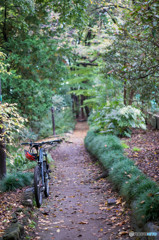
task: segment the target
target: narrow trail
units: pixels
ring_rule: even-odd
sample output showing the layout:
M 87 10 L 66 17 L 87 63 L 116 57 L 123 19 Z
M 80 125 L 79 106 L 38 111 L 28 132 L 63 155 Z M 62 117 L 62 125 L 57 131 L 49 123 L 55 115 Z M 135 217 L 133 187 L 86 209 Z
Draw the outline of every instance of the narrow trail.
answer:
M 111 185 L 105 178 L 98 181 L 93 180 L 101 173 L 101 168 L 94 162 L 91 159 L 84 147 L 84 138 L 86 135 L 88 128 L 87 123 L 77 123 L 76 128 L 74 132 L 69 139 L 70 143 L 64 143 L 51 152 L 52 156 L 55 161 L 55 167 L 52 174 L 52 179 L 50 185 L 50 195 L 48 199 L 44 200 L 44 202 L 38 213 L 38 227 L 35 233 L 35 240 L 41 239 L 42 240 L 75 240 L 79 239 L 84 240 L 130 239 L 128 233 L 130 230 L 130 223 L 128 211 L 125 207 L 125 205 L 119 197 L 116 192 L 113 191 Z M 107 200 L 116 198 L 116 204 L 108 205 Z

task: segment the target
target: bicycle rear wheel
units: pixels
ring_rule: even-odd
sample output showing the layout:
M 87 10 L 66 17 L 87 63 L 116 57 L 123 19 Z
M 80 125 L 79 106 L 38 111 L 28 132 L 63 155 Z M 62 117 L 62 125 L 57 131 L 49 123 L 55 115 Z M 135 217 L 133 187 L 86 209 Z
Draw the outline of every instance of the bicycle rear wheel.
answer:
M 40 172 L 40 167 L 37 165 L 34 170 L 34 189 L 36 204 L 39 209 L 41 205 L 42 204 L 43 190 L 42 178 Z

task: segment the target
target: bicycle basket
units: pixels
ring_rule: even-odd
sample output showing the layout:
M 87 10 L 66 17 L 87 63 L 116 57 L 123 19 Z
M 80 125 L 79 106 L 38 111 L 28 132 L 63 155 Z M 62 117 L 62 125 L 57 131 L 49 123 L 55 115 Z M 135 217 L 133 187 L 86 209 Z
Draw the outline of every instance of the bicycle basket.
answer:
M 28 152 L 30 151 L 24 150 L 26 158 L 32 161 L 36 161 L 37 157 L 37 154 L 32 153 Z

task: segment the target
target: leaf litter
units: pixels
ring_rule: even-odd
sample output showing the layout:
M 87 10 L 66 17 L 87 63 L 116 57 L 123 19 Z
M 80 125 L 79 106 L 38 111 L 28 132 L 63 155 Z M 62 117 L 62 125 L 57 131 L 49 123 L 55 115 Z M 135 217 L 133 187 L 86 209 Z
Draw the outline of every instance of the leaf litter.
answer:
M 133 160 L 134 160 L 136 166 L 143 171 L 146 175 L 154 180 L 154 181 L 159 183 L 159 131 L 157 130 L 153 130 L 151 126 L 148 126 L 146 130 L 135 129 L 133 130 L 131 138 L 122 138 L 122 142 L 124 139 L 124 142 L 130 147 L 125 149 L 125 152 L 127 156 Z

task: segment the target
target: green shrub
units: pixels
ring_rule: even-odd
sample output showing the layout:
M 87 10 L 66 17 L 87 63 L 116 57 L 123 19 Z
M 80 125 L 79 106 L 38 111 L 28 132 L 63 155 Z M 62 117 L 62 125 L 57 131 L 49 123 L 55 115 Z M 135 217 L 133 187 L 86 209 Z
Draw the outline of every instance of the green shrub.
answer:
M 24 152 L 19 152 L 12 156 L 12 159 L 8 158 L 7 159 L 7 170 L 8 168 L 9 172 L 22 171 L 29 169 L 31 169 L 35 167 L 36 166 L 36 162 L 32 161 L 30 161 L 27 159 L 26 158 Z
M 115 162 L 112 167 L 109 173 L 109 177 L 114 184 L 114 185 L 120 189 L 122 184 L 126 181 L 130 179 L 133 176 L 139 176 L 141 173 L 139 169 L 135 167 L 133 161 L 130 160 L 125 158 L 121 161 L 117 163 Z
M 122 151 L 120 150 L 113 150 L 109 151 L 106 155 L 105 153 L 101 154 L 100 159 L 100 160 L 105 168 L 110 169 L 115 162 L 118 163 L 118 162 L 123 160 L 124 158 L 125 160 L 125 156 L 124 156 Z
M 151 220 L 155 220 L 158 219 L 159 215 L 159 210 L 158 212 L 159 206 L 159 198 L 158 187 L 153 188 L 149 189 L 148 190 L 141 194 L 139 196 L 135 202 L 133 203 L 132 208 L 135 215 L 138 221 L 142 222 L 142 224 L 146 222 Z
M 142 175 L 133 176 L 129 179 L 123 182 L 123 184 L 121 186 L 120 192 L 123 197 L 124 195 L 124 197 L 126 200 L 131 202 L 133 200 L 138 196 L 137 194 L 137 190 L 140 185 L 142 181 L 146 179 L 146 176 L 144 174 L 140 174 Z
M 16 173 L 8 174 L 5 178 L 4 177 L 0 183 L 0 189 L 2 192 L 15 190 L 15 189 L 30 185 L 32 183 L 33 175 L 32 173 L 27 173 L 27 172 L 25 173 L 20 172 Z
M 59 134 L 67 132 L 74 129 L 75 125 L 75 121 L 74 117 L 70 108 L 66 108 L 64 109 L 59 112 L 60 111 L 55 111 L 55 126 L 56 134 Z
M 109 178 L 120 191 L 120 194 L 125 197 L 126 200 L 131 204 L 133 211 L 138 216 L 136 217 L 142 221 L 139 222 L 145 223 L 145 221 L 157 219 L 159 216 L 158 207 L 159 209 L 159 189 L 158 185 L 145 175 L 135 166 L 133 161 L 124 156 L 123 152 L 123 148 L 118 138 L 112 135 L 108 135 L 106 136 L 102 135 L 89 131 L 85 139 L 85 145 L 88 151 L 92 154 L 97 158 L 109 172 Z
M 18 132 L 14 133 L 14 140 L 18 143 L 20 141 L 25 141 L 29 140 L 30 142 L 30 140 L 35 141 L 38 139 L 38 134 L 35 133 L 32 128 L 28 127 L 26 127 L 20 132 Z
M 16 174 L 18 178 L 18 179 L 22 179 L 23 183 L 24 183 L 24 187 L 25 186 L 31 185 L 33 178 L 33 173 L 27 172 L 17 172 L 17 174 Z
M 145 120 L 141 111 L 131 106 L 125 106 L 123 107 L 117 107 L 116 109 L 108 108 L 104 108 L 97 114 L 96 112 L 96 118 L 90 117 L 93 128 L 96 128 L 96 132 L 103 134 L 103 133 L 112 134 L 120 136 L 125 136 L 130 137 L 131 135 L 131 128 L 141 128 L 146 129 Z M 92 120 L 93 118 L 94 122 L 92 124 Z
M 120 139 L 115 136 L 111 135 L 104 136 L 100 135 L 96 135 L 92 133 L 92 131 L 91 130 L 89 134 L 88 132 L 88 136 L 89 137 L 85 138 L 85 144 L 87 148 L 87 149 L 91 151 L 91 154 L 95 155 L 100 156 L 105 152 L 105 153 L 110 151 L 112 150 L 116 150 L 123 151 L 123 149 L 120 143 Z

